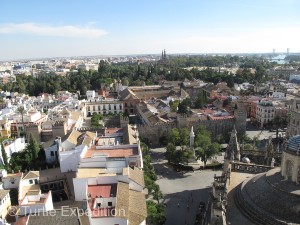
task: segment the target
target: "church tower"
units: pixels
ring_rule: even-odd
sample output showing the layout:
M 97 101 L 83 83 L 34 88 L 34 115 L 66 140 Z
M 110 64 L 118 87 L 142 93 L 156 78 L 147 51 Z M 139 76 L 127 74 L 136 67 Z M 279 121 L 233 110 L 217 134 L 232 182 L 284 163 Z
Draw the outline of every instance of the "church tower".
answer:
M 239 99 L 235 106 L 234 114 L 235 118 L 235 125 L 237 132 L 239 135 L 239 136 L 244 134 L 246 132 L 247 118 L 247 113 L 244 106 L 245 103 L 244 103 L 240 100 Z

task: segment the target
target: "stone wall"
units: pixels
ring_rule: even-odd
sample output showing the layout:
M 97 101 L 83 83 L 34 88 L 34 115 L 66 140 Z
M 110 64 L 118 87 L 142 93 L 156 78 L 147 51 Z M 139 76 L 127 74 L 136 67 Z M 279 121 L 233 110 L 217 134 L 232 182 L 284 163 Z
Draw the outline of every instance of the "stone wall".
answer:
M 160 138 L 168 135 L 169 131 L 173 128 L 179 128 L 177 129 L 187 128 L 189 131 L 193 125 L 195 131 L 201 126 L 204 126 L 207 130 L 211 132 L 213 140 L 219 135 L 227 134 L 232 131 L 234 124 L 234 119 L 232 118 L 217 120 L 201 120 L 197 117 L 179 116 L 177 118 L 177 122 L 166 124 L 161 124 L 149 126 L 147 125 L 139 125 L 137 126 L 140 136 L 144 139 L 148 140 L 150 144 L 154 146 L 158 146 Z

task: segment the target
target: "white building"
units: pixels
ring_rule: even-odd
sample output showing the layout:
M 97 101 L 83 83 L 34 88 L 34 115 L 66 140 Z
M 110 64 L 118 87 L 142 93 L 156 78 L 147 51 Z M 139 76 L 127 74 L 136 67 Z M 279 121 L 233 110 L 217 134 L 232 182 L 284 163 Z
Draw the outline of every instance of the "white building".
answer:
M 1 169 L 0 172 L 0 182 L 2 182 L 2 185 L 3 189 L 7 190 L 14 189 L 18 188 L 20 183 L 21 178 L 23 177 L 23 173 L 7 174 L 7 171 L 3 169 Z
M 257 121 L 260 125 L 262 127 L 268 123 L 272 121 L 275 116 L 275 106 L 274 106 L 272 101 L 265 101 L 261 100 L 263 101 L 258 102 L 256 110 L 256 117 Z
M 89 221 L 91 225 L 101 225 L 114 224 L 125 225 L 129 224 L 146 225 L 147 210 L 146 207 L 145 195 L 142 191 L 144 187 L 143 171 L 137 168 L 132 169 L 128 167 L 123 169 L 122 173 L 118 175 L 109 173 L 105 170 L 97 168 L 90 169 L 88 168 L 78 170 L 76 178 L 73 178 L 75 196 L 75 200 L 86 202 L 87 207 L 89 214 Z
M 275 93 L 274 91 L 270 97 L 277 99 L 285 99 L 286 98 L 286 94 L 282 92 L 275 91 Z
M 23 138 L 18 138 L 14 140 L 8 140 L 8 139 L 3 141 L 3 143 L 7 157 L 8 162 L 9 162 L 12 154 L 16 152 L 19 152 L 24 150 L 26 146 L 25 139 Z M 4 165 L 3 164 L 3 161 L 2 154 L 0 154 L 0 164 Z M 0 146 L 0 151 L 1 149 L 1 144 Z
M 299 83 L 300 81 L 300 75 L 298 74 L 291 74 L 289 78 L 289 79 L 290 82 L 294 82 Z
M 53 210 L 53 204 L 51 190 L 47 193 L 41 193 L 41 191 L 39 183 L 39 171 L 29 171 L 22 179 L 20 182 L 19 189 L 19 208 L 16 214 L 18 216 L 22 216 L 34 213 L 41 212 L 45 212 L 51 210 Z
M 11 201 L 9 193 L 9 190 L 1 190 L 0 188 L 0 219 L 3 220 L 5 219 L 8 212 L 9 208 L 11 205 Z
M 92 116 L 93 113 L 102 114 L 107 114 L 111 113 L 113 114 L 117 113 L 124 112 L 124 109 L 123 102 L 119 100 L 113 99 L 109 100 L 106 100 L 86 102 L 85 104 L 86 114 L 88 116 Z
M 143 163 L 142 154 L 138 138 L 138 131 L 128 125 L 125 129 L 117 128 L 104 129 L 103 133 L 99 134 L 91 132 L 82 133 L 74 130 L 61 141 L 57 140 L 48 148 L 45 151 L 47 162 L 52 163 L 59 159 L 61 172 L 75 171 L 79 168 L 99 168 L 97 167 L 105 168 L 110 171 L 116 173 L 122 172 L 122 168 L 129 166 L 135 166 L 143 169 Z

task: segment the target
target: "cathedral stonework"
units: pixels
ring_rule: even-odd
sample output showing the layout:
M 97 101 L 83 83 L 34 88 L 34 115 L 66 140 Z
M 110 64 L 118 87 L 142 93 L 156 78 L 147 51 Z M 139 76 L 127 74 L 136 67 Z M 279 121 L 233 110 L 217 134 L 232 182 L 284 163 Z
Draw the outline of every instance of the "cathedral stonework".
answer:
M 297 135 L 290 138 L 286 147 L 283 152 L 282 158 L 281 173 L 281 174 L 285 179 L 290 180 L 297 183 L 297 184 L 300 183 L 300 135 Z

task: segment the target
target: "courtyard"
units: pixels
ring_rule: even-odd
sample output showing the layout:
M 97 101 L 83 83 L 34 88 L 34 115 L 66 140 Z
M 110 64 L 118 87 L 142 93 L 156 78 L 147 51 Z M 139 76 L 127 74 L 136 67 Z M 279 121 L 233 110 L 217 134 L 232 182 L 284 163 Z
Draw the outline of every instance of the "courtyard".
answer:
M 165 225 L 194 225 L 200 202 L 208 202 L 211 197 L 211 186 L 214 179 L 214 175 L 221 175 L 222 171 L 205 170 L 192 172 L 179 173 L 173 170 L 173 168 L 168 165 L 163 155 L 163 149 L 152 149 L 151 154 L 153 161 L 153 165 L 159 178 L 156 182 L 159 186 L 164 196 L 163 202 L 165 203 L 166 221 Z

